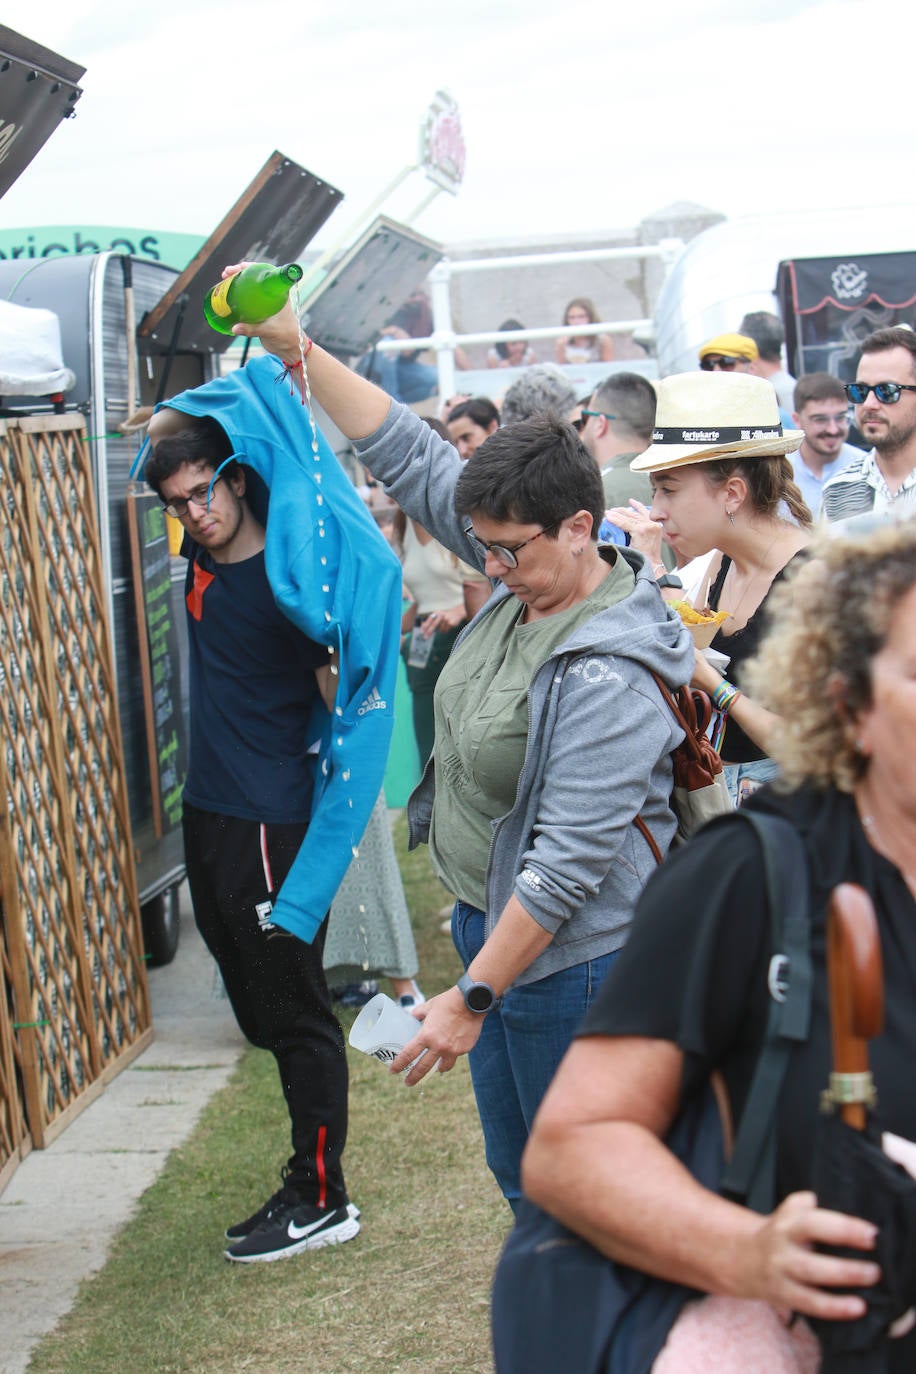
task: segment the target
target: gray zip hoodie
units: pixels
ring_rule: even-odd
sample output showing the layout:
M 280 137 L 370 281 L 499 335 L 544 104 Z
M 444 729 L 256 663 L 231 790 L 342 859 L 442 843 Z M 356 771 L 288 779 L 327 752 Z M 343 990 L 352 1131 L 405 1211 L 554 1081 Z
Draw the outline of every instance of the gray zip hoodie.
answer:
M 632 594 L 581 624 L 536 672 L 529 690 L 529 729 L 526 753 L 512 810 L 494 822 L 486 879 L 488 935 L 513 892 L 535 921 L 553 934 L 551 944 L 516 980 L 521 985 L 620 948 L 625 942 L 635 903 L 655 864 L 648 846 L 632 822 L 641 813 L 664 853 L 677 827 L 669 803 L 672 784 L 671 752 L 683 737 L 650 674 L 653 669 L 672 688 L 690 680 L 694 662 L 693 640 L 674 612 L 669 612 L 641 555 L 607 546 L 601 554 L 611 562 L 622 555 L 637 575 Z M 355 445 L 361 459 L 405 512 L 460 557 L 480 563 L 453 508 L 453 492 L 462 466 L 455 450 L 405 407 L 393 404 L 381 428 Z M 411 845 L 427 840 L 435 788 L 433 759 L 408 804 Z M 510 592 L 499 583 L 492 597 L 459 637 L 486 632 L 487 616 Z

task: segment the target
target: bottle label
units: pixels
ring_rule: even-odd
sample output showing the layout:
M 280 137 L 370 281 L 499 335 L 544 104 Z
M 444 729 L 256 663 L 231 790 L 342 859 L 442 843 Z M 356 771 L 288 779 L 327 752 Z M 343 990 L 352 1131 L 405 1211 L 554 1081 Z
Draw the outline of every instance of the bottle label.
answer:
M 228 317 L 233 313 L 228 301 L 228 294 L 232 278 L 228 278 L 212 288 L 209 298 L 210 307 L 215 315 L 222 317 Z

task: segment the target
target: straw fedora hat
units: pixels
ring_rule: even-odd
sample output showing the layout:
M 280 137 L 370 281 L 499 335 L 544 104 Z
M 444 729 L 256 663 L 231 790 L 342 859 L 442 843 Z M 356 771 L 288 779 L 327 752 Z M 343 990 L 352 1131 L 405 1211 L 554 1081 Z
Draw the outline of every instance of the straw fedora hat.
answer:
M 782 456 L 798 449 L 805 437 L 802 430 L 783 430 L 775 390 L 768 380 L 744 373 L 703 372 L 699 371 L 665 377 L 656 384 L 657 398 L 656 419 L 652 445 L 629 464 L 632 471 L 655 471 L 729 457 Z

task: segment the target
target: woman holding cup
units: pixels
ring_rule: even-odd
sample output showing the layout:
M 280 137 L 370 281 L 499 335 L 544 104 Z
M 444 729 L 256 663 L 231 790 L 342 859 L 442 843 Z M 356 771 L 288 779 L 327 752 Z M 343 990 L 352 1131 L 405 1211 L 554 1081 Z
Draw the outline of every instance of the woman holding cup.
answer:
M 736 804 L 777 772 L 768 755 L 769 740 L 777 718 L 742 690 L 741 665 L 756 653 L 766 627 L 768 595 L 793 566 L 812 537 L 812 517 L 795 482 L 787 454 L 800 447 L 803 431 L 783 431 L 774 392 L 768 382 L 750 375 L 694 372 L 660 380 L 653 444 L 630 464 L 633 471 L 649 472 L 654 494 L 651 508 L 613 508 L 606 514 L 663 575 L 661 540 L 670 544 L 680 564 L 715 549 L 720 552 L 709 568 L 708 609 L 727 613 L 710 647 L 730 659 L 726 680 L 698 649 L 692 683 L 706 692 L 727 720 L 721 750 L 728 787 Z

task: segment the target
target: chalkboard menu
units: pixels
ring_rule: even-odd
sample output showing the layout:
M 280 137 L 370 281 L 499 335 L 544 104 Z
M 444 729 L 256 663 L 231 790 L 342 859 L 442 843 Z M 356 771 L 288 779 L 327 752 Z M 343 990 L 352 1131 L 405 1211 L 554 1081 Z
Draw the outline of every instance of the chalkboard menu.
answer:
M 179 647 L 171 600 L 171 560 L 165 515 L 157 496 L 149 490 L 129 490 L 126 497 L 137 620 L 153 819 L 157 839 L 181 823 L 181 800 L 186 768 L 186 749 L 181 697 Z

